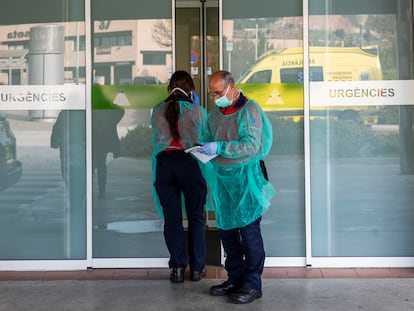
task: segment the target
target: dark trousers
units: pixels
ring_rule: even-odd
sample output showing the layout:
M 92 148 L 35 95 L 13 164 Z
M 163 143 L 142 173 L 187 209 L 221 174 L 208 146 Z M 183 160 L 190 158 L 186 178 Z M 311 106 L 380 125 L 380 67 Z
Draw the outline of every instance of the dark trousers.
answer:
M 265 258 L 265 254 L 260 226 L 261 218 L 258 218 L 256 221 L 242 228 L 226 230 L 219 229 L 220 236 L 226 256 L 225 264 L 225 268 L 228 273 L 228 281 L 233 284 L 239 285 L 247 288 L 251 288 L 261 290 L 261 277 L 263 270 Z
M 169 264 L 170 268 L 179 265 L 186 267 L 187 265 L 184 230 L 182 223 L 182 199 L 184 196 L 185 204 L 185 211 L 187 215 L 188 223 L 188 235 L 189 263 L 191 271 L 201 271 L 205 265 L 206 250 L 205 229 L 204 209 L 207 191 L 206 184 L 197 162 L 191 155 L 181 151 L 168 151 L 157 154 L 156 180 L 155 184 L 156 188 L 164 214 L 164 235 L 167 247 L 170 253 L 170 259 Z

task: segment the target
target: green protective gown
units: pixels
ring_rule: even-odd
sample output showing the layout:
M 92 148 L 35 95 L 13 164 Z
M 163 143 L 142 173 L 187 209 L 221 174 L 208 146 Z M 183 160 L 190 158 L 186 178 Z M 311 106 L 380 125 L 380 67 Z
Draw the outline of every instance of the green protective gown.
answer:
M 178 121 L 178 125 L 180 136 L 180 141 L 184 149 L 195 146 L 198 143 L 203 142 L 203 131 L 205 127 L 207 115 L 206 111 L 203 107 L 184 100 L 178 100 L 180 114 Z M 152 160 L 152 189 L 154 200 L 159 216 L 163 219 L 163 212 L 155 186 L 156 168 L 156 156 L 168 147 L 173 139 L 170 132 L 168 123 L 164 115 L 167 106 L 167 102 L 162 102 L 154 107 L 151 119 L 152 133 L 152 143 L 153 147 Z M 200 166 L 203 172 L 204 167 Z
M 244 106 L 234 113 L 229 115 L 223 115 L 218 108 L 209 112 L 205 136 L 208 141 L 218 141 L 218 156 L 209 162 L 206 167 L 206 180 L 209 187 L 209 192 L 207 200 L 207 209 L 216 209 L 216 224 L 218 228 L 226 230 L 244 227 L 263 215 L 269 208 L 271 198 L 277 194 L 272 184 L 264 178 L 260 165 L 260 160 L 265 158 L 269 152 L 272 144 L 272 126 L 267 116 L 255 101 L 249 100 Z

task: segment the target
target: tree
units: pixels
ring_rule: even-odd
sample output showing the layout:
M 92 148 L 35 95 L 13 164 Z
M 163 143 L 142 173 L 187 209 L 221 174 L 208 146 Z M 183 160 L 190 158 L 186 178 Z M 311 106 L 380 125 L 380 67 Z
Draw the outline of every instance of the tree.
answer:
M 172 24 L 171 20 L 157 20 L 153 27 L 152 34 L 152 36 L 155 41 L 159 46 L 167 48 L 172 46 Z

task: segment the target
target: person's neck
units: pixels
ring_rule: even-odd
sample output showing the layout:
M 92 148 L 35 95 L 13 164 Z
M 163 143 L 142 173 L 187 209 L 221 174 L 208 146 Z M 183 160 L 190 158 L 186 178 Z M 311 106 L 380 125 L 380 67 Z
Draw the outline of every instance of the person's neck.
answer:
M 233 98 L 232 102 L 231 107 L 235 106 L 238 102 L 240 97 L 240 92 L 238 92 L 235 98 Z

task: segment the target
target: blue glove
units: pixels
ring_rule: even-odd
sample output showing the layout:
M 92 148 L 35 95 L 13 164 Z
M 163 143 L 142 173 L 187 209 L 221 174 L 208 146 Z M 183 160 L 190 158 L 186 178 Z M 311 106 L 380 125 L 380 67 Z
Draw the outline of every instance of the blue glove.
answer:
M 192 91 L 191 98 L 194 104 L 199 105 L 200 105 L 200 100 L 198 94 L 194 91 Z
M 204 154 L 209 155 L 213 155 L 217 153 L 218 147 L 218 143 L 216 142 L 209 142 L 202 145 L 197 151 Z

